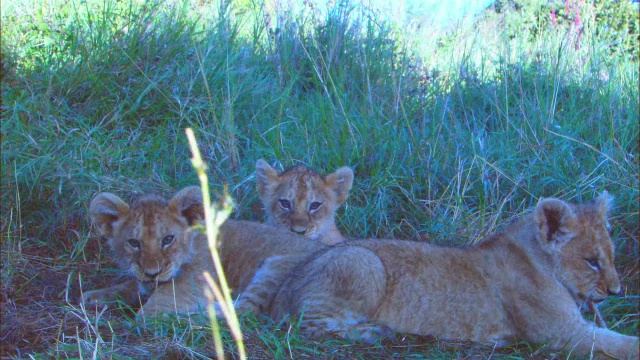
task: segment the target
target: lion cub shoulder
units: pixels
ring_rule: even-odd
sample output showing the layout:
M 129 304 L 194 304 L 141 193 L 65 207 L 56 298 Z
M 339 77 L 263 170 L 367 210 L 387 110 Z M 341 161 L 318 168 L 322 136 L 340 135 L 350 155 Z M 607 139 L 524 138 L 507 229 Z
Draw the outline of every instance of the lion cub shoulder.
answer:
M 345 240 L 335 224 L 335 211 L 346 199 L 352 186 L 354 175 L 353 170 L 348 167 L 343 167 L 328 175 L 322 175 L 310 168 L 302 165 L 297 165 L 279 173 L 265 161 L 260 158 L 256 165 L 257 188 L 267 215 L 266 223 L 284 228 L 326 245 L 332 245 Z

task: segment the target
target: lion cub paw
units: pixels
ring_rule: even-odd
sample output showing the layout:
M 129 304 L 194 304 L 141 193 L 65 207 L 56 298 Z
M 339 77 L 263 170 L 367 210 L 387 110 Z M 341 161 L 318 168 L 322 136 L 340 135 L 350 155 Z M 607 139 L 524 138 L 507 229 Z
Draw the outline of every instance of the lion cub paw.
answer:
M 107 304 L 117 302 L 115 301 L 120 301 L 130 306 L 140 303 L 140 294 L 138 285 L 135 280 L 128 280 L 128 281 L 105 288 L 84 292 L 80 299 L 80 303 L 87 305 Z
M 370 344 L 377 343 L 384 340 L 395 338 L 395 333 L 389 326 L 378 323 L 363 323 L 350 327 L 345 333 L 343 337 L 352 342 L 361 342 Z
M 84 306 L 91 305 L 105 304 L 115 300 L 111 294 L 103 289 L 98 290 L 94 290 L 83 293 L 79 300 L 80 303 L 86 305 Z

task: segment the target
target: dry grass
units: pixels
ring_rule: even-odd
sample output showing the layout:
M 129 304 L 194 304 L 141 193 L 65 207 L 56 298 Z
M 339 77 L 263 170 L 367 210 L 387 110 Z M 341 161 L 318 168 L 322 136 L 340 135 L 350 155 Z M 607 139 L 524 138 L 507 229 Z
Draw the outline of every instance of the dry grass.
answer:
M 567 15 L 555 26 L 548 21 L 548 2 L 529 2 L 521 9 L 492 10 L 448 33 L 429 28 L 413 29 L 388 25 L 357 7 L 342 7 L 326 16 L 313 11 L 302 14 L 266 14 L 246 1 L 237 1 L 234 8 L 199 2 L 152 1 L 148 2 L 56 1 L 26 3 L 14 0 L 2 5 L 2 146 L 0 235 L 2 239 L 1 338 L 2 358 L 208 358 L 215 354 L 206 318 L 181 319 L 169 316 L 141 323 L 133 318 L 134 309 L 100 311 L 78 307 L 79 288 L 94 289 L 110 283 L 118 274 L 106 248 L 89 225 L 86 205 L 97 191 L 113 191 L 127 198 L 148 192 L 169 193 L 196 182 L 183 128 L 195 128 L 215 194 L 227 183 L 237 206 L 234 217 L 260 221 L 262 216 L 253 178 L 255 159 L 264 158 L 288 165 L 301 162 L 324 171 L 350 164 L 355 170 L 355 187 L 337 219 L 342 232 L 348 236 L 409 238 L 449 245 L 471 244 L 503 227 L 546 196 L 582 203 L 605 189 L 617 197 L 611 220 L 624 296 L 610 298 L 601 309 L 611 328 L 624 333 L 638 335 L 640 217 L 638 213 L 639 144 L 637 17 L 624 9 L 627 2 L 598 2 L 597 7 L 613 4 L 606 12 L 585 4 L 581 42 Z M 373 347 L 336 341 L 314 342 L 301 337 L 293 326 L 246 317 L 243 326 L 248 358 L 379 359 L 402 358 L 567 358 L 567 353 L 554 353 L 522 343 L 499 349 L 406 335 Z M 237 357 L 230 334 L 223 333 L 227 356 Z

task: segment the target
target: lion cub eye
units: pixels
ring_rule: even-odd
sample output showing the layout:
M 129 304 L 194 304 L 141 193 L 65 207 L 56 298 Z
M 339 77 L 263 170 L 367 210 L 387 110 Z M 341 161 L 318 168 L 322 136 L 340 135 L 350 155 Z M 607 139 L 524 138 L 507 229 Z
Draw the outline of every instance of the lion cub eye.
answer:
M 174 236 L 172 235 L 168 235 L 162 239 L 162 245 L 163 247 L 167 247 L 167 246 L 171 245 L 174 240 Z
M 590 267 L 596 271 L 598 271 L 600 268 L 599 262 L 597 258 L 592 258 L 588 259 L 585 259 Z
M 136 239 L 131 239 L 127 240 L 128 244 L 135 249 L 139 249 L 140 247 L 140 242 Z
M 289 200 L 284 199 L 280 199 L 279 202 L 280 206 L 284 209 L 286 210 L 290 210 L 291 208 L 291 204 Z
M 316 210 L 320 208 L 322 204 L 321 202 L 312 202 L 309 207 L 310 211 L 312 211 Z

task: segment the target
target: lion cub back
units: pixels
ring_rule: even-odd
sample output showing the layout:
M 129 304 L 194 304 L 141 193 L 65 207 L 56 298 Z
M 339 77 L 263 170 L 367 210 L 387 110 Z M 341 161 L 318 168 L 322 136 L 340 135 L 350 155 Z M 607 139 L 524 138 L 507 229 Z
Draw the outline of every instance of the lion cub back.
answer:
M 350 167 L 343 167 L 328 175 L 324 176 L 305 166 L 299 165 L 290 168 L 280 173 L 269 165 L 266 161 L 259 159 L 256 165 L 257 188 L 267 215 L 266 223 L 287 229 L 292 232 L 320 242 L 327 245 L 332 245 L 345 240 L 335 224 L 335 213 L 337 209 L 346 199 L 352 186 L 354 174 Z

